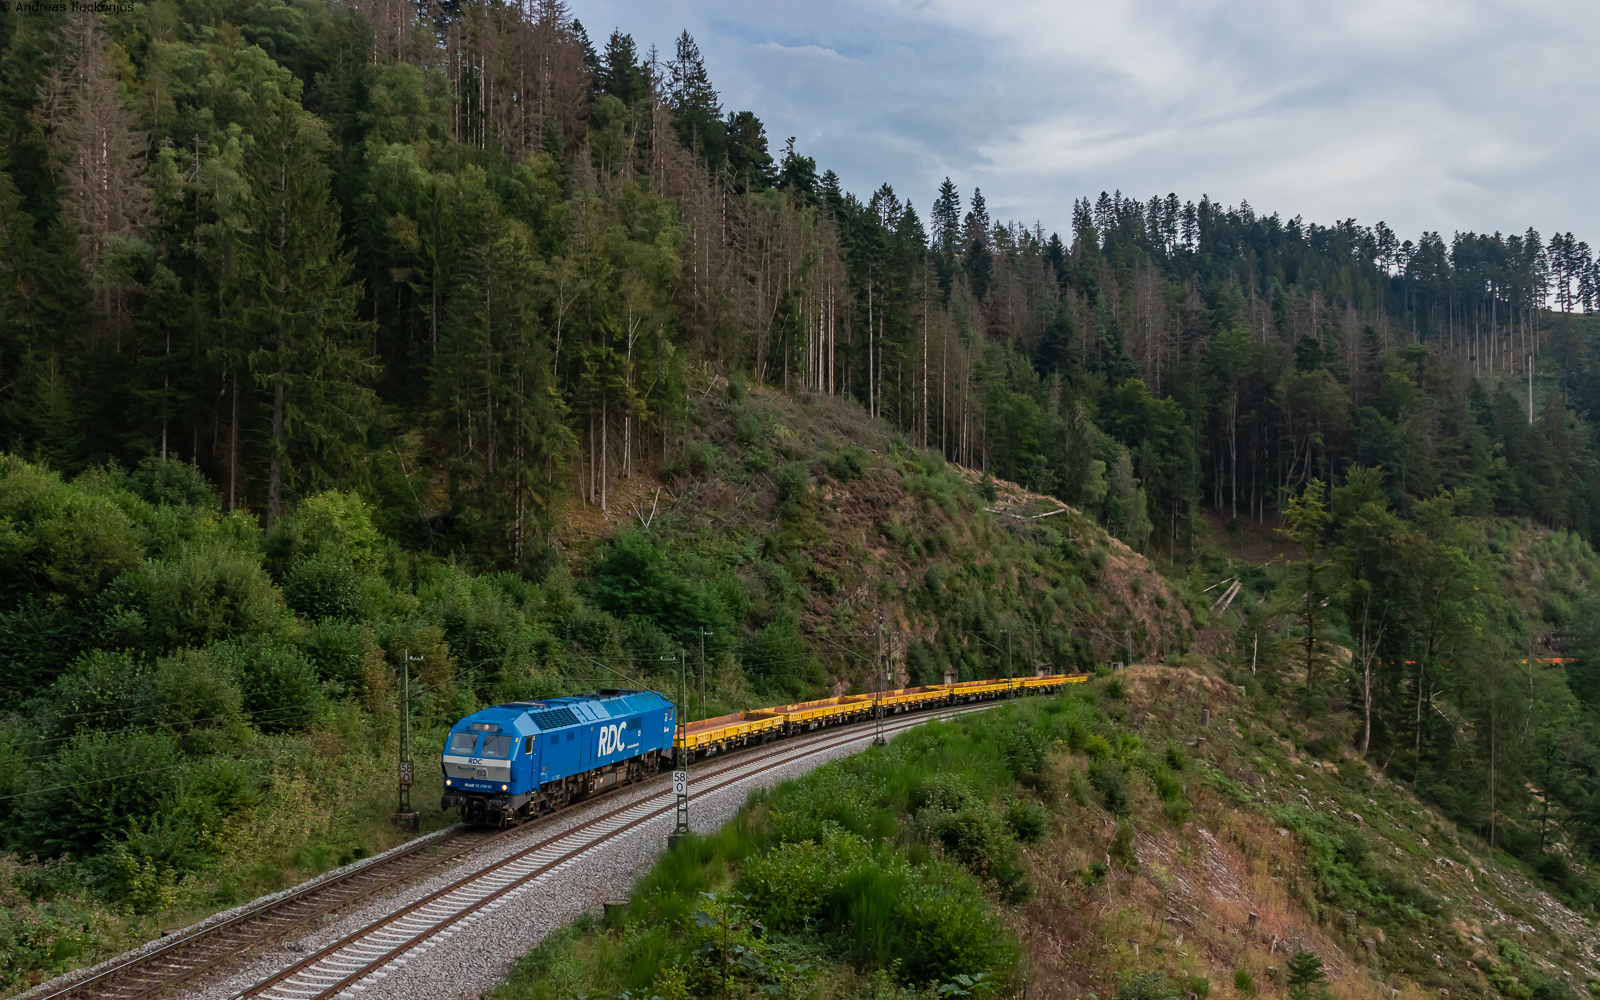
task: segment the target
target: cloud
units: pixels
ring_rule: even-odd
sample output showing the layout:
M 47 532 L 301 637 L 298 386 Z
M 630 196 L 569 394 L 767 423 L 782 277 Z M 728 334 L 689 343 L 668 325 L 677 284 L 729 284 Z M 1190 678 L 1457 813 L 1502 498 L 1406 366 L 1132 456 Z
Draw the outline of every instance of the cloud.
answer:
M 1353 216 L 1369 224 L 1382 218 L 1407 236 L 1426 230 L 1571 230 L 1600 241 L 1600 205 L 1591 193 L 1600 126 L 1588 109 L 1600 87 L 1600 21 L 1585 4 L 1386 0 L 1322 5 L 1257 2 L 1065 3 L 1053 0 L 875 0 L 750 4 L 721 0 L 671 0 L 644 8 L 608 0 L 581 0 L 576 14 L 592 28 L 610 22 L 665 50 L 684 27 L 696 36 L 727 107 L 756 110 L 776 143 L 788 136 L 862 195 L 886 181 L 925 208 L 946 173 L 967 193 L 981 185 L 994 214 L 1065 229 L 1074 197 L 1115 189 L 1142 198 L 1171 191 L 1191 200 L 1201 196 L 1326 223 Z

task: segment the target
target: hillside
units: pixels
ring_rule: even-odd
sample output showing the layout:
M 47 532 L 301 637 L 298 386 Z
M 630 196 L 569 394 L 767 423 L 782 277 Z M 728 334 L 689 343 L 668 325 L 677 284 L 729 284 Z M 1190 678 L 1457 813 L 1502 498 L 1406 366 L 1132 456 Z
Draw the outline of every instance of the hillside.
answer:
M 412 738 L 422 759 L 444 726 L 482 702 L 609 686 L 620 676 L 672 691 L 679 677 L 659 656 L 690 649 L 689 715 L 699 717 L 833 691 L 870 690 L 880 636 L 901 682 L 939 681 L 947 664 L 965 679 L 1030 669 L 1095 669 L 1133 649 L 1140 666 L 1123 681 L 1132 703 L 1104 696 L 1105 717 L 1157 746 L 1170 737 L 1188 748 L 1211 791 L 1191 803 L 1213 838 L 1237 828 L 1262 852 L 1276 824 L 1295 831 L 1294 856 L 1328 879 L 1343 820 L 1323 800 L 1365 815 L 1369 835 L 1391 836 L 1361 804 L 1381 789 L 1407 857 L 1435 857 L 1420 837 L 1510 881 L 1472 904 L 1426 912 L 1416 931 L 1439 936 L 1455 918 L 1506 935 L 1505 913 L 1556 957 L 1585 934 L 1563 929 L 1547 890 L 1588 911 L 1594 898 L 1580 813 L 1536 791 L 1500 791 L 1499 842 L 1531 853 L 1549 887 L 1541 890 L 1510 855 L 1485 853 L 1486 828 L 1456 833 L 1439 806 L 1413 802 L 1356 755 L 1358 663 L 1331 646 L 1309 716 L 1296 677 L 1293 613 L 1268 599 L 1297 569 L 1280 562 L 1259 573 L 1221 619 L 1210 611 L 1229 559 L 1220 549 L 1190 571 L 1204 586 L 1166 574 L 1075 510 L 913 448 L 842 400 L 753 392 L 725 383 L 701 389 L 680 458 L 654 475 L 627 479 L 608 510 L 570 519 L 554 537 L 563 557 L 538 582 L 409 553 L 381 534 L 359 498 L 335 492 L 310 499 L 265 537 L 218 511 L 215 495 L 184 465 L 151 461 L 132 473 L 99 469 L 70 481 L 9 458 L 0 485 L 14 539 L 16 586 L 34 588 L 8 627 L 56 636 L 54 645 L 15 645 L 13 674 L 44 690 L 9 689 L 19 710 L 5 718 L 7 832 L 10 864 L 6 967 L 11 988 L 394 842 L 390 764 L 398 742 L 397 667 L 402 652 L 425 657 L 413 675 Z M 1489 566 L 1515 605 L 1567 612 L 1596 561 L 1585 545 L 1545 533 L 1490 522 L 1477 528 L 1504 559 Z M 1352 946 L 1338 914 L 1369 906 L 1302 887 L 1276 933 Z M 1137 844 L 1169 870 L 1196 864 L 1197 827 L 1161 824 L 1153 801 Z M 1454 697 L 1434 710 L 1455 720 L 1458 759 L 1474 762 L 1473 705 Z M 1068 817 L 1072 851 L 1103 840 L 1110 822 L 1092 809 Z M 1426 788 L 1464 816 L 1479 806 L 1460 774 Z M 1201 684 L 1217 722 L 1203 735 L 1196 727 Z M 69 829 L 56 819 L 62 794 L 84 807 Z M 1063 975 L 1101 984 L 1116 960 Z M 1254 623 L 1267 625 L 1247 660 L 1239 636 Z M 48 776 L 67 773 L 81 784 L 46 795 Z M 429 802 L 437 778 L 425 767 L 417 801 Z M 1499 773 L 1527 758 L 1501 747 Z M 80 537 L 70 552 L 38 540 Z M 1530 950 L 1524 983 L 1546 956 Z M 1109 878 L 1120 894 L 1144 884 Z M 1065 854 L 1074 871 L 1096 859 Z M 1446 881 L 1461 873 L 1433 861 Z
M 1288 996 L 1361 997 L 1575 997 L 1600 992 L 1597 924 L 1551 896 L 1525 868 L 1498 856 L 1352 755 L 1319 761 L 1258 713 L 1245 692 L 1215 676 L 1184 668 L 1138 665 L 1044 704 L 1021 703 L 915 733 L 753 798 L 739 819 L 664 856 L 624 910 L 582 918 L 534 949 L 495 996 L 507 1000 L 593 995 L 852 997 L 1005 996 L 1143 998 Z

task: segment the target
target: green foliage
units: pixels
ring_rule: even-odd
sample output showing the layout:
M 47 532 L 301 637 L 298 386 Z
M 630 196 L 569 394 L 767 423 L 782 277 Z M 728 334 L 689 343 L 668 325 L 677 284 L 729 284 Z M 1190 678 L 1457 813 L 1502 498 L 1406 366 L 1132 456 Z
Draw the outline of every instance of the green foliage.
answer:
M 1327 980 L 1321 961 L 1313 952 L 1303 949 L 1296 952 L 1287 963 L 1287 992 L 1292 1000 L 1311 1000 L 1325 993 L 1324 985 Z
M 810 476 L 808 468 L 801 462 L 792 462 L 784 465 L 779 471 L 776 482 L 779 505 L 786 507 L 793 507 L 802 504 L 810 494 Z
M 168 506 L 207 510 L 219 508 L 219 498 L 202 471 L 194 464 L 171 460 L 163 461 L 159 456 L 151 455 L 141 460 L 135 471 L 128 476 L 127 484 L 130 491 L 153 506 Z
M 1091 787 L 1101 795 L 1104 807 L 1115 816 L 1125 815 L 1131 807 L 1131 797 L 1127 787 L 1123 769 L 1116 760 L 1108 756 L 1099 756 L 1092 759 L 1088 773 L 1088 781 Z
M 1008 807 L 1006 813 L 1006 821 L 1015 837 L 1021 842 L 1030 844 L 1040 842 L 1049 830 L 1050 814 L 1044 806 L 1032 799 L 1016 799 Z
M 348 566 L 354 574 L 369 575 L 378 569 L 385 543 L 374 523 L 370 506 L 357 494 L 331 490 L 307 497 L 289 514 L 279 519 L 262 541 L 267 564 L 279 572 L 293 572 L 293 567 L 305 563 Z
M 70 601 L 88 601 L 113 579 L 136 566 L 144 553 L 132 519 L 111 497 L 87 493 L 63 482 L 56 474 L 10 455 L 0 455 L 0 599 L 11 605 L 30 595 L 54 595 Z
M 1168 740 L 1164 752 L 1164 759 L 1168 767 L 1175 771 L 1181 771 L 1188 765 L 1188 758 L 1182 747 L 1174 741 Z
M 268 638 L 252 638 L 217 644 L 208 653 L 216 662 L 226 666 L 238 679 L 243 696 L 242 704 L 254 725 L 263 732 L 298 732 L 309 728 L 315 718 L 321 695 L 317 670 L 300 649 Z
M 1116 825 L 1112 841 L 1107 852 L 1113 862 L 1129 869 L 1137 869 L 1138 862 L 1135 844 L 1135 835 L 1132 823 L 1124 817 Z
M 368 594 L 364 581 L 350 561 L 339 554 L 320 552 L 315 555 L 297 560 L 285 576 L 282 593 L 288 607 L 309 620 L 316 621 L 328 618 L 358 620 L 370 615 Z
M 148 560 L 108 586 L 102 600 L 127 641 L 157 654 L 185 646 L 199 646 L 240 636 L 270 632 L 280 627 L 283 615 L 282 598 L 255 556 L 220 543 L 198 543 L 186 547 L 176 558 L 165 561 Z
M 1178 986 L 1170 981 L 1165 973 L 1156 971 L 1150 972 L 1128 972 L 1119 977 L 1118 985 L 1117 1000 L 1178 1000 L 1181 994 Z
M 827 462 L 829 474 L 841 482 L 863 479 L 869 466 L 867 454 L 860 447 L 851 445 L 841 449 Z
M 686 642 L 692 637 L 698 642 L 698 627 L 707 626 L 716 631 L 727 627 L 725 606 L 720 597 L 702 582 L 686 580 L 672 565 L 664 548 L 645 533 L 629 530 L 618 535 L 609 546 L 596 553 L 599 561 L 591 591 L 597 606 L 618 616 L 640 615 L 649 619 L 668 634 Z

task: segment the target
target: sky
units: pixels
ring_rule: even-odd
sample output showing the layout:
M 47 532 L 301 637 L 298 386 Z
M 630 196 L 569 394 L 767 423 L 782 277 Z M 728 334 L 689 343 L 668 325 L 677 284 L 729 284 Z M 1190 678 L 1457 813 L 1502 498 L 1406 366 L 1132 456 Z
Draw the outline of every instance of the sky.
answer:
M 1074 198 L 1118 189 L 1143 201 L 1156 194 L 1217 201 L 1326 224 L 1351 217 L 1368 226 L 1382 219 L 1411 240 L 1423 231 L 1567 231 L 1600 244 L 1600 211 L 1595 168 L 1600 147 L 1600 7 L 1569 0 L 1536 3 L 1396 0 L 1178 2 L 913 0 L 652 0 L 570 0 L 598 50 L 615 27 L 670 59 L 676 36 L 686 28 L 698 43 L 726 110 L 752 110 L 765 122 L 775 155 L 787 136 L 863 198 L 886 181 L 925 216 L 942 178 L 950 176 L 966 200 L 980 186 L 993 216 L 1067 232 Z

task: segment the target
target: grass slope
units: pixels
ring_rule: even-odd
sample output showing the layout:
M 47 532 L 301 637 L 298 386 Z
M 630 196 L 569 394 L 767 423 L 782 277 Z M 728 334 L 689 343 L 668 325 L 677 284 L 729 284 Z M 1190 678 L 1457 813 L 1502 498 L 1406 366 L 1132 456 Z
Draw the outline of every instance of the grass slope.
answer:
M 508 1000 L 590 997 L 1021 995 L 1069 999 L 1115 995 L 1131 1000 L 1192 996 L 1481 997 L 1558 998 L 1600 990 L 1596 925 L 1550 896 L 1527 871 L 1462 834 L 1396 784 L 1375 778 L 1360 760 L 1317 761 L 1304 754 L 1228 682 L 1191 669 L 1142 665 L 1047 702 L 1007 705 L 985 715 L 927 727 L 754 798 L 736 821 L 663 857 L 623 911 L 581 919 L 536 948 L 495 996 Z M 1301 951 L 1317 956 L 1328 981 L 1299 983 L 1290 964 Z M 942 904 L 930 921 L 929 893 Z

